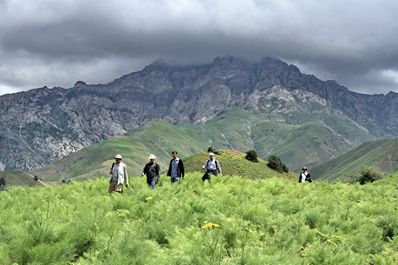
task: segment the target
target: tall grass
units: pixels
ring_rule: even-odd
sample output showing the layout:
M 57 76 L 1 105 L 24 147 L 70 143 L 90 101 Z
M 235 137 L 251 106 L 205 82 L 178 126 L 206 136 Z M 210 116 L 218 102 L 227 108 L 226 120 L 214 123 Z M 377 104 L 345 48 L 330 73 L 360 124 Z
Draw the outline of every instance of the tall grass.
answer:
M 397 198 L 398 175 L 367 185 L 330 184 L 326 183 L 298 184 L 292 181 L 274 178 L 258 180 L 251 180 L 240 177 L 222 176 L 214 177 L 212 183 L 201 183 L 201 173 L 190 173 L 180 184 L 172 185 L 165 177 L 155 191 L 149 190 L 143 178 L 131 178 L 131 187 L 122 194 L 107 195 L 107 180 L 103 178 L 91 181 L 79 182 L 52 188 L 13 188 L 9 191 L 0 193 L 0 264 L 77 264 L 81 265 L 120 264 L 192 264 L 398 264 L 398 214 L 396 210 Z

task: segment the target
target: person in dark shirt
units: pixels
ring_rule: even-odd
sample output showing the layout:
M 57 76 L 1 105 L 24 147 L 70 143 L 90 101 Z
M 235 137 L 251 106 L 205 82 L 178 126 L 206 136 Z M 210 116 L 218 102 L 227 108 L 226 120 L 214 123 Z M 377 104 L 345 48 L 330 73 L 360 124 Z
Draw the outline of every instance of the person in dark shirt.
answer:
M 146 179 L 147 183 L 151 188 L 152 190 L 154 189 L 157 182 L 160 178 L 160 165 L 155 162 L 156 158 L 156 156 L 152 154 L 150 154 L 149 157 L 149 163 L 146 164 L 143 170 L 142 175 L 142 176 L 146 175 Z
M 184 178 L 184 174 L 185 174 L 183 161 L 177 156 L 177 151 L 173 151 L 172 154 L 172 159 L 170 160 L 167 176 L 170 176 L 171 180 L 172 183 L 176 183 L 182 178 Z

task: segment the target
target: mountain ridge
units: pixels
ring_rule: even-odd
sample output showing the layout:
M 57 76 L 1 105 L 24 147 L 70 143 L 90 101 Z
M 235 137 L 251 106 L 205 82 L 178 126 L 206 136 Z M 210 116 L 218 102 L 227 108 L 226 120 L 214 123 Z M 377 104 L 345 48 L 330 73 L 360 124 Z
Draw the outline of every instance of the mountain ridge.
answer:
M 0 162 L 8 169 L 33 169 L 46 165 L 82 148 L 117 135 L 121 135 L 154 119 L 163 119 L 175 124 L 202 123 L 218 115 L 228 108 L 236 106 L 259 112 L 277 120 L 287 119 L 288 123 L 300 122 L 289 120 L 289 106 L 296 105 L 298 114 L 304 108 L 309 115 L 321 106 L 307 107 L 304 99 L 300 94 L 307 94 L 309 98 L 318 98 L 325 101 L 329 105 L 321 107 L 330 109 L 364 128 L 374 137 L 398 134 L 398 109 L 398 94 L 378 95 L 371 96 L 352 92 L 333 81 L 322 81 L 311 75 L 302 74 L 298 68 L 273 57 L 266 57 L 256 62 L 230 56 L 216 57 L 212 63 L 183 66 L 174 66 L 159 62 L 149 65 L 140 71 L 125 75 L 106 84 L 88 85 L 82 81 L 77 81 L 73 88 L 67 89 L 57 87 L 50 89 L 46 87 L 25 92 L 0 96 L 0 125 L 7 129 L 0 133 Z M 292 95 L 293 99 L 277 104 L 278 96 L 266 98 L 272 88 Z

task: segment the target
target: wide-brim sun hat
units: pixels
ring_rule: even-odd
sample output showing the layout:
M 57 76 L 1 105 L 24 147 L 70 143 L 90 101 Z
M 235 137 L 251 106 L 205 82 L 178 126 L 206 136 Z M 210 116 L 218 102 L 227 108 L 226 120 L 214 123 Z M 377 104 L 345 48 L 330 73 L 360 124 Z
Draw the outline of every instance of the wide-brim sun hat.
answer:
M 151 159 L 156 159 L 156 156 L 154 154 L 150 154 L 148 158 Z
M 113 157 L 116 159 L 122 159 L 122 155 L 118 154 L 117 154 Z

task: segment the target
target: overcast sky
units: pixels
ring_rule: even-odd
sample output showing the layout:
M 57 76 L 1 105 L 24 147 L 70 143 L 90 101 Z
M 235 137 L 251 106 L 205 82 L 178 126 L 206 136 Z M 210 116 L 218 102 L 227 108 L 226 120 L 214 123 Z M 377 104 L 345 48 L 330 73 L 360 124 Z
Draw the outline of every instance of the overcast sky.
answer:
M 298 66 L 302 72 L 314 74 L 322 80 L 333 79 L 354 91 L 372 94 L 393 91 L 398 92 L 398 0 L 392 0 L 228 0 L 124 0 L 0 0 L 0 94 L 16 92 L 46 85 L 50 87 L 56 86 L 71 87 L 78 79 L 90 83 L 106 83 L 124 74 L 139 70 L 155 60 L 160 59 L 182 63 L 199 63 L 212 61 L 216 56 L 231 55 L 256 59 L 266 56 L 274 56 Z

